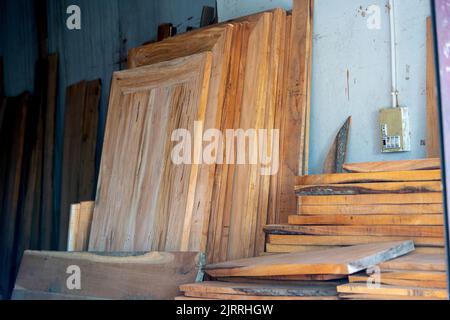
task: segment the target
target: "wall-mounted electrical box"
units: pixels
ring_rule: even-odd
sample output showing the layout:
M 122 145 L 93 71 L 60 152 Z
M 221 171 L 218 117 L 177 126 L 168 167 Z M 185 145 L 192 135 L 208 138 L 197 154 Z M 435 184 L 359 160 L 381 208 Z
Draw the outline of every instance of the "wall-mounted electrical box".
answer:
M 382 153 L 408 152 L 411 151 L 411 134 L 408 108 L 402 107 L 396 108 L 388 108 L 380 110 L 379 116 L 379 120 L 381 136 Z

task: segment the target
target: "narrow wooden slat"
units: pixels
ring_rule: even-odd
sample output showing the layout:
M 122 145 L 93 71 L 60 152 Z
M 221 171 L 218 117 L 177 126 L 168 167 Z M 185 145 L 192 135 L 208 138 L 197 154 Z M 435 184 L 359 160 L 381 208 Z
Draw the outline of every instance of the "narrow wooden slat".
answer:
M 289 217 L 289 224 L 294 225 L 370 225 L 398 225 L 421 226 L 442 226 L 444 223 L 444 216 L 438 214 L 434 215 L 430 214 L 431 215 L 334 215 L 312 216 L 308 216 L 294 215 Z
M 78 227 L 78 231 L 76 239 L 76 243 L 75 247 L 77 251 L 83 252 L 88 251 L 90 234 L 93 216 L 95 202 L 80 202 L 80 214 Z
M 71 207 L 70 214 L 68 231 L 67 250 L 69 252 L 78 251 L 76 247 L 76 244 L 78 235 L 78 231 L 80 219 L 80 213 L 81 205 L 79 204 L 72 204 Z
M 440 158 L 430 158 L 432 159 L 408 160 L 399 161 L 379 162 L 371 162 L 365 163 L 345 164 L 343 169 L 348 172 L 359 173 L 382 172 L 404 171 L 415 170 L 436 170 L 441 168 L 441 162 Z
M 387 278 L 382 275 L 380 277 L 376 276 L 357 275 L 353 276 L 349 276 L 349 283 L 375 283 L 379 281 L 380 284 L 387 285 L 409 287 L 427 288 L 446 289 L 447 287 L 446 280 L 442 281 L 426 280 L 417 281 L 417 280 L 393 279 Z
M 425 280 L 434 281 L 445 282 L 447 278 L 446 272 L 430 271 L 415 271 L 401 270 L 397 270 L 391 269 L 393 270 L 385 270 L 381 273 L 381 277 L 385 279 L 401 279 L 406 280 L 427 281 Z
M 270 243 L 266 243 L 266 252 L 269 253 L 293 253 L 308 252 L 331 249 L 339 246 L 310 246 L 282 245 L 278 245 Z
M 398 270 L 419 271 L 441 271 L 445 272 L 447 269 L 445 261 L 445 255 L 437 254 L 427 254 L 413 253 L 406 256 L 390 261 L 380 264 L 381 270 L 387 270 L 394 269 Z
M 210 293 L 206 294 L 202 293 L 186 293 L 193 296 L 188 298 L 196 298 L 200 300 L 210 300 L 210 299 L 214 300 L 231 301 L 235 300 L 250 301 L 259 301 L 257 300 L 266 301 L 281 301 L 285 300 L 290 301 L 297 301 L 320 300 L 338 300 L 337 296 L 325 297 L 296 297 L 288 296 L 284 297 L 280 296 L 275 297 L 267 296 L 246 296 L 238 295 L 216 294 Z
M 409 236 L 405 237 L 389 236 L 316 236 L 282 235 L 268 235 L 268 243 L 272 244 L 287 245 L 317 245 L 328 246 L 331 244 L 338 246 L 350 246 L 374 243 L 382 243 L 388 241 L 412 240 L 418 246 L 445 247 L 445 242 L 443 238 L 419 237 L 413 237 Z
M 339 293 L 354 294 L 360 294 L 383 295 L 415 297 L 424 297 L 440 299 L 447 299 L 448 295 L 446 289 L 433 289 L 413 287 L 391 286 L 387 286 L 383 285 L 378 288 L 376 287 L 370 288 L 365 284 L 348 284 L 336 287 Z
M 441 181 L 442 175 L 441 170 L 426 170 L 422 171 L 407 171 L 385 172 L 361 173 L 342 173 L 334 174 L 312 175 L 297 177 L 296 180 L 297 185 L 316 185 L 362 183 L 387 182 L 397 182 L 420 181 Z
M 443 205 L 441 204 L 397 205 L 347 205 L 349 206 L 341 205 L 333 205 L 313 206 L 303 205 L 299 204 L 298 215 L 336 215 L 340 214 L 347 215 L 406 215 L 422 214 L 424 215 L 431 214 L 443 214 Z
M 440 193 L 415 193 L 413 194 L 385 194 L 363 195 L 347 195 L 315 196 L 305 196 L 299 197 L 299 204 L 304 205 L 315 205 L 319 206 L 324 205 L 375 205 L 392 204 L 396 205 L 403 204 L 443 204 L 443 195 Z

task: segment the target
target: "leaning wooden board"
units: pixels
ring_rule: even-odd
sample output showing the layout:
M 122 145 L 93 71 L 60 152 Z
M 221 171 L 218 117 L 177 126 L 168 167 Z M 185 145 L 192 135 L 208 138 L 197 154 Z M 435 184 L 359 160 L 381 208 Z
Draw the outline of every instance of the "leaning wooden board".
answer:
M 414 250 L 414 245 L 412 241 L 405 241 L 403 242 L 397 242 L 365 245 L 343 248 L 326 250 L 317 252 L 311 252 L 260 257 L 227 262 L 213 265 L 207 265 L 204 270 L 210 275 L 214 277 L 227 277 L 231 276 L 242 277 L 273 276 L 279 276 L 317 274 L 339 274 L 339 275 L 356 273 L 369 267 L 394 258 L 404 255 Z
M 25 299 L 30 298 L 34 300 L 51 299 L 54 295 L 71 296 L 82 298 L 124 300 L 160 300 L 173 299 L 180 294 L 179 286 L 183 284 L 192 283 L 202 278 L 203 274 L 201 270 L 204 263 L 204 255 L 192 252 L 178 253 L 163 253 L 159 252 L 107 254 L 27 251 L 24 256 L 16 282 L 13 294 L 13 299 Z M 70 274 L 75 274 L 76 269 L 69 269 L 70 266 L 77 266 L 81 272 L 81 290 L 70 290 L 67 286 L 67 281 Z
M 113 79 L 95 207 L 89 247 L 91 251 L 206 251 L 206 234 L 208 218 L 206 212 L 199 216 L 194 215 L 196 192 L 204 186 L 199 181 L 199 165 L 198 144 L 194 145 L 194 158 L 181 160 L 178 166 L 172 160 L 172 146 L 171 139 L 176 129 L 184 129 L 195 133 L 193 139 L 198 139 L 203 129 L 194 126 L 196 121 L 203 122 L 211 107 L 207 102 L 212 58 L 210 51 L 191 56 L 140 68 L 115 73 Z M 203 232 L 190 232 L 197 229 Z

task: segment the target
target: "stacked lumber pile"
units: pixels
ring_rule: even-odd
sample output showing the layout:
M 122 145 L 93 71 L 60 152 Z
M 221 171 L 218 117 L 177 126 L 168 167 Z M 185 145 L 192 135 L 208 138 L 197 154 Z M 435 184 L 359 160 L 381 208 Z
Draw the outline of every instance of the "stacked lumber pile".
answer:
M 205 272 L 216 280 L 199 283 L 182 285 L 180 289 L 185 295 L 176 299 L 183 300 L 287 300 L 337 300 L 337 286 L 350 275 L 363 271 L 372 266 L 400 257 L 413 251 L 414 246 L 411 240 L 406 242 L 381 243 L 325 250 L 313 252 L 275 255 L 254 258 L 250 258 L 205 266 Z
M 303 173 L 306 161 L 310 92 L 312 24 L 312 0 L 295 0 L 292 15 L 279 9 L 204 28 L 131 50 L 128 61 L 130 70 L 116 73 L 113 78 L 89 249 L 97 252 L 132 251 L 195 251 L 206 252 L 209 263 L 256 256 L 264 252 L 265 236 L 262 227 L 268 223 L 287 222 L 288 212 L 297 205 L 293 188 L 295 177 Z M 209 154 L 215 161 L 205 163 L 202 136 L 209 129 L 219 129 L 224 135 L 227 130 L 280 129 L 280 152 L 277 156 L 276 138 L 270 136 L 264 145 L 272 162 L 268 165 L 251 161 L 252 147 L 245 148 L 245 165 L 238 162 L 234 143 L 218 142 L 216 151 Z M 176 142 L 183 141 L 183 136 L 173 132 L 178 129 L 187 130 L 192 136 L 193 151 L 176 149 Z M 176 165 L 172 158 L 174 146 L 182 159 Z M 246 141 L 257 145 L 257 137 L 250 136 Z M 279 155 L 279 170 L 276 162 Z
M 299 197 L 298 214 L 290 216 L 288 225 L 271 225 L 264 227 L 267 234 L 267 252 L 271 253 L 294 252 L 324 249 L 336 246 L 345 246 L 388 241 L 413 240 L 419 251 L 431 253 L 442 253 L 445 245 L 444 234 L 443 198 L 441 180 L 440 163 L 438 159 L 416 161 L 357 164 L 344 166 L 350 173 L 309 176 L 299 177 L 296 191 Z
M 337 288 L 341 299 L 367 300 L 447 300 L 448 296 L 447 287 L 447 280 L 445 255 L 441 254 L 424 254 L 415 252 L 403 257 L 382 263 L 376 273 L 368 272 L 349 277 L 349 284 L 341 285 Z M 368 286 L 369 283 L 373 284 Z

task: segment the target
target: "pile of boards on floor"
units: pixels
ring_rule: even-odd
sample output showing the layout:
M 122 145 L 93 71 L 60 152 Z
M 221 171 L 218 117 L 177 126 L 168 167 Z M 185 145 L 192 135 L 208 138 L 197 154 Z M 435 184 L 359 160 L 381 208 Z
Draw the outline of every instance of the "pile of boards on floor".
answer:
M 264 252 L 265 241 L 264 224 L 287 222 L 287 213 L 296 206 L 296 198 L 293 188 L 295 177 L 304 173 L 290 169 L 306 167 L 307 126 L 311 70 L 312 0 L 294 0 L 292 14 L 276 9 L 204 28 L 131 50 L 128 61 L 130 70 L 115 73 L 113 77 L 103 150 L 89 246 L 89 250 L 97 252 L 182 251 L 206 252 L 209 263 L 257 256 Z M 257 135 L 232 136 L 230 141 L 224 136 L 231 130 L 245 130 L 254 129 Z M 271 129 L 279 129 L 280 154 L 277 154 L 276 139 Z M 266 149 L 255 153 L 249 151 L 258 145 Z M 251 156 L 262 153 L 267 156 L 262 161 Z M 224 139 L 214 136 L 220 130 Z M 251 144 L 242 150 L 236 147 Z
M 447 281 L 447 268 L 445 254 L 430 254 L 414 252 L 405 256 L 379 264 L 378 269 L 373 268 L 363 273 L 350 276 L 348 281 L 351 283 L 338 286 L 339 297 L 343 299 L 366 300 L 448 300 Z
M 206 299 L 217 300 L 338 300 L 338 288 L 346 282 L 349 275 L 353 275 L 372 267 L 385 263 L 414 251 L 414 245 L 412 241 L 401 242 L 381 243 L 330 249 L 322 251 L 271 255 L 245 259 L 210 265 L 205 266 L 205 272 L 211 277 L 211 281 L 181 285 L 179 290 L 184 292 L 184 296 L 178 297 L 177 300 L 202 300 Z
M 439 158 L 422 160 L 374 163 L 349 164 L 344 167 L 350 173 L 318 175 L 299 177 L 296 189 L 298 197 L 298 214 L 289 217 L 289 225 L 269 225 L 265 227 L 267 238 L 266 251 L 270 253 L 297 252 L 388 241 L 413 240 L 419 252 L 430 253 L 442 253 L 445 245 L 442 185 Z

